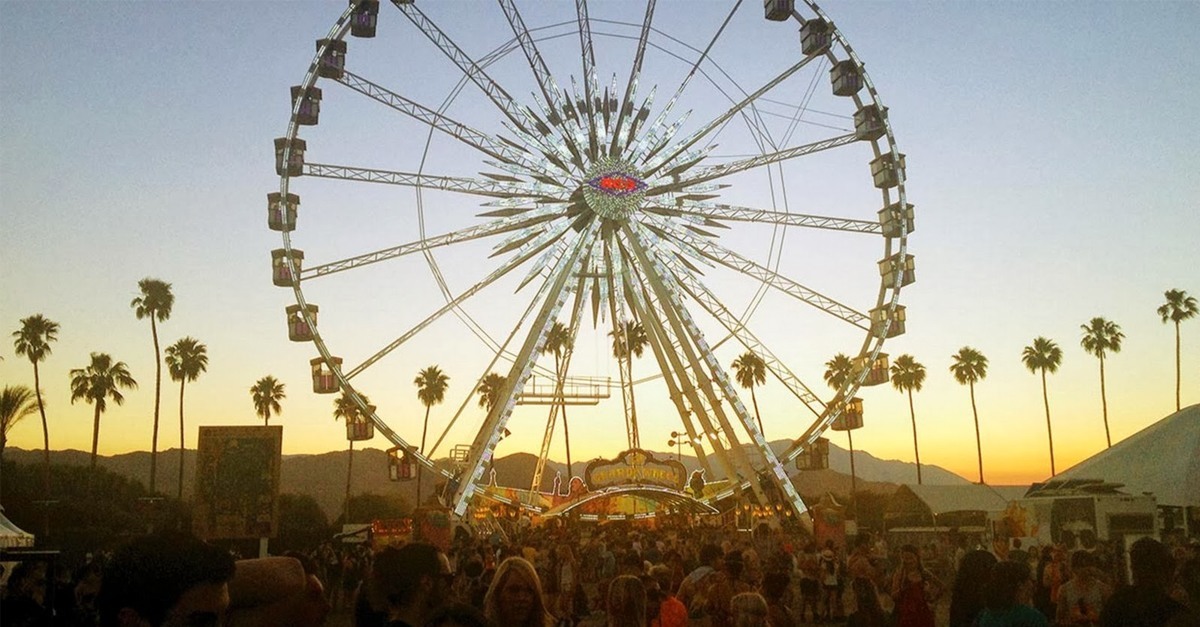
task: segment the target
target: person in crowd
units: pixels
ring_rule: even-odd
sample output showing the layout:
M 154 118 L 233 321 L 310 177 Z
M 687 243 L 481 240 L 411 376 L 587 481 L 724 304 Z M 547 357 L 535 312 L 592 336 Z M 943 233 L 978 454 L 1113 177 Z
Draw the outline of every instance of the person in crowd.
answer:
M 869 533 L 864 532 L 856 536 L 853 548 L 847 562 L 847 573 L 851 579 L 865 578 L 877 583 L 877 574 L 872 562 L 871 549 L 872 541 Z
M 421 627 L 434 611 L 448 601 L 451 574 L 447 557 L 431 545 L 423 543 L 411 543 L 399 548 L 385 548 L 376 555 L 370 577 L 370 597 L 372 606 L 387 613 L 387 627 Z
M 900 547 L 901 564 L 893 573 L 890 590 L 891 595 L 895 603 L 896 627 L 934 627 L 933 605 L 941 592 L 942 584 L 922 563 L 918 548 L 910 544 Z
M 707 599 L 705 593 L 722 566 L 723 556 L 721 549 L 717 546 L 712 544 L 705 544 L 700 549 L 699 558 L 700 564 L 685 577 L 678 590 L 677 597 L 688 608 L 690 617 L 697 618 L 704 614 Z
M 723 567 L 712 580 L 705 594 L 707 599 L 706 608 L 711 627 L 725 627 L 732 624 L 731 600 L 735 595 L 754 590 L 743 578 L 745 567 L 740 552 L 733 551 L 724 556 Z
M 847 617 L 846 627 L 891 627 L 892 622 L 880 606 L 878 594 L 876 587 L 868 578 L 856 578 L 851 583 L 851 588 L 856 601 L 856 610 Z M 771 627 L 775 627 L 774 622 Z
M 646 611 L 647 600 L 645 586 L 640 578 L 632 575 L 621 575 L 612 580 L 609 586 L 606 603 L 607 627 L 642 627 L 647 624 Z
M 1011 548 L 1006 558 L 1011 561 L 1022 562 L 1029 562 L 1029 552 L 1024 549 L 1022 541 L 1020 538 L 1013 538 L 1011 541 Z
M 22 561 L 15 565 L 8 579 L 6 593 L 0 604 L 0 617 L 6 627 L 31 627 L 49 624 L 50 610 L 46 607 L 47 575 L 47 564 L 30 561 Z
M 508 557 L 498 566 L 484 600 L 484 615 L 495 624 L 507 627 L 547 627 L 553 624 L 553 618 L 547 608 L 540 580 L 533 565 L 525 559 L 518 557 Z
M 796 618 L 801 621 L 805 620 L 806 609 L 809 613 L 809 622 L 815 622 L 819 615 L 818 607 L 821 594 L 820 577 L 820 565 L 816 543 L 810 541 L 805 546 L 797 561 L 797 568 L 799 575 L 799 586 L 800 602 Z
M 768 620 L 768 605 L 765 599 L 757 593 L 748 591 L 735 594 L 730 601 L 730 610 L 733 627 L 775 627 Z
M 1048 595 L 1048 603 L 1045 608 L 1045 615 L 1052 617 L 1057 615 L 1059 598 L 1061 587 L 1070 577 L 1069 564 L 1065 550 L 1057 545 L 1051 548 L 1049 563 L 1044 568 L 1041 579 L 1041 583 Z
M 828 542 L 826 547 L 819 556 L 819 568 L 821 589 L 822 621 L 827 622 L 841 618 L 844 612 L 841 593 L 843 573 L 841 562 Z
M 659 607 L 657 615 L 650 623 L 650 627 L 685 627 L 689 624 L 687 608 L 671 591 L 672 573 L 671 568 L 663 564 L 658 564 L 651 568 L 650 576 L 657 582 L 660 592 Z
M 284 556 L 242 560 L 235 561 L 235 575 L 228 585 L 231 602 L 224 627 L 319 627 L 325 623 L 331 607 L 321 582 L 316 576 L 314 563 L 301 553 Z
M 949 627 L 971 627 L 985 604 L 984 596 L 991 568 L 998 562 L 992 553 L 982 550 L 971 550 L 963 555 L 952 587 L 949 614 Z M 1010 560 L 1019 563 L 1027 563 L 1027 561 Z
M 1044 614 L 1029 605 L 1035 585 L 1029 566 L 1023 562 L 1001 561 L 992 566 L 985 592 L 985 607 L 980 613 L 976 622 L 979 627 L 1049 627 L 1049 623 Z
M 135 539 L 118 551 L 105 568 L 97 600 L 100 622 L 103 627 L 185 626 L 196 627 L 220 625 L 230 604 L 228 582 L 233 578 L 235 570 L 234 559 L 228 552 L 205 543 L 190 535 L 178 533 L 161 533 Z
M 471 605 L 462 603 L 451 603 L 435 610 L 424 624 L 424 627 L 499 627 L 490 622 L 484 615 L 482 611 Z
M 574 625 L 577 612 L 575 606 L 576 597 L 581 588 L 579 577 L 579 568 L 573 551 L 569 543 L 558 544 L 555 550 L 556 557 L 553 576 L 556 583 L 556 597 L 553 612 L 559 619 L 559 624 Z
M 794 627 L 798 624 L 786 602 L 786 597 L 791 581 L 790 573 L 779 571 L 766 573 L 762 585 L 762 593 L 767 602 L 768 608 L 768 617 L 771 627 Z
M 1105 627 L 1156 627 L 1165 625 L 1178 616 L 1184 616 L 1187 610 L 1186 606 L 1169 596 L 1169 591 L 1175 569 L 1175 561 L 1168 549 L 1158 541 L 1151 538 L 1141 538 L 1132 545 L 1129 552 L 1129 563 L 1133 583 L 1118 590 L 1109 599 L 1101 611 L 1099 623 Z
M 1086 551 L 1080 550 L 1072 554 L 1070 564 L 1071 578 L 1060 587 L 1057 608 L 1056 623 L 1061 626 L 1069 625 L 1074 626 L 1095 627 L 1099 622 L 1100 612 L 1111 591 L 1102 580 L 1094 557 Z

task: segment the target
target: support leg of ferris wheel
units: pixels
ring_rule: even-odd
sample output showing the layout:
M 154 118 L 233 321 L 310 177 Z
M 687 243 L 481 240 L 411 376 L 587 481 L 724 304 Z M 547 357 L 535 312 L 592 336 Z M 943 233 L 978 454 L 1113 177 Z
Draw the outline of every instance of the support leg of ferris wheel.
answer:
M 626 282 L 616 277 L 625 276 L 626 270 L 620 266 L 620 258 L 615 255 L 611 245 L 611 238 L 606 238 L 603 244 L 605 263 L 605 279 L 609 294 L 609 313 L 614 334 L 614 343 L 616 339 L 615 333 L 619 331 L 622 319 L 619 311 L 620 303 L 627 302 L 620 291 Z M 617 362 L 622 394 L 622 404 L 627 436 L 627 448 L 635 448 L 635 428 L 633 388 L 631 361 L 617 357 Z
M 682 400 L 686 398 L 702 428 L 715 439 L 717 428 L 710 419 L 700 398 L 686 370 L 678 351 L 673 348 L 673 341 L 657 315 L 651 314 L 651 297 L 645 289 L 641 295 L 632 289 L 627 292 L 632 296 L 630 302 L 643 322 L 651 349 L 655 354 L 665 378 L 669 380 L 676 375 L 679 380 L 679 392 L 682 396 L 676 405 L 685 424 L 688 428 L 689 434 L 695 432 L 687 408 L 683 406 Z M 722 473 L 732 481 L 736 475 L 734 466 L 730 459 L 726 450 L 713 440 L 712 449 Z M 708 481 L 716 479 L 710 467 L 706 469 Z M 698 449 L 700 444 L 694 444 Z
M 705 476 L 711 479 L 715 477 L 712 471 L 711 463 L 701 443 L 700 433 L 694 423 L 684 395 L 670 365 L 664 356 L 663 351 L 655 348 L 663 344 L 657 335 L 650 337 L 661 329 L 656 325 L 644 325 L 652 350 L 668 390 L 668 396 L 676 408 L 690 443 L 701 467 L 705 472 Z
M 646 293 L 648 318 L 652 320 L 657 332 L 669 342 L 664 344 L 664 351 L 672 360 L 673 371 L 680 376 L 684 392 L 704 428 L 714 452 L 723 463 L 722 470 L 740 495 L 740 478 L 754 475 L 752 467 L 729 424 L 721 412 L 705 376 L 699 368 L 699 363 L 689 345 L 677 318 L 662 301 L 662 287 L 656 284 L 657 277 L 648 274 L 643 276 L 643 284 L 648 287 Z M 723 445 L 721 439 L 722 435 L 730 442 L 728 447 Z M 656 311 L 662 313 L 662 319 L 658 318 Z M 757 489 L 752 481 L 751 487 Z
M 531 484 L 530 495 L 539 490 L 541 485 L 546 462 L 560 408 L 565 413 L 565 405 L 564 388 L 566 376 L 573 355 L 574 345 L 573 340 L 565 349 L 561 359 L 561 372 L 556 372 L 556 379 L 554 396 L 550 408 L 543 440 Z M 572 339 L 576 337 L 582 316 L 582 311 L 590 293 L 591 285 L 584 278 L 580 278 L 577 283 L 575 293 L 576 301 L 572 314 L 569 335 Z
M 649 282 L 669 304 L 664 310 L 669 316 L 674 313 L 681 319 L 673 323 L 678 327 L 676 332 L 686 329 L 692 341 L 711 372 L 724 398 L 730 405 L 744 430 L 766 458 L 770 476 L 782 495 L 789 500 L 798 515 L 805 513 L 807 509 L 754 419 L 738 397 L 730 379 L 709 349 L 699 328 L 691 318 L 689 311 L 684 307 L 677 294 L 663 288 L 660 277 L 666 275 L 666 271 L 657 258 L 648 255 L 635 228 L 626 227 L 623 231 L 630 240 L 630 245 L 651 278 Z M 711 386 L 705 384 L 704 388 L 726 433 L 731 436 L 731 445 L 735 447 L 735 460 L 740 452 L 745 457 L 730 425 Z M 753 491 L 763 504 L 768 504 L 755 473 L 750 478 Z M 738 459 L 748 466 L 748 459 Z M 695 372 L 702 372 L 697 366 Z
M 593 221 L 570 246 L 574 248 L 559 265 L 550 290 L 506 378 L 500 397 L 472 443 L 470 456 L 451 500 L 454 515 L 463 516 L 482 476 L 485 463 L 491 460 L 501 432 L 514 409 L 517 394 L 524 386 L 530 374 L 535 357 L 544 344 L 547 332 L 572 290 L 567 287 L 579 260 L 587 251 L 583 250 L 594 240 L 596 225 Z

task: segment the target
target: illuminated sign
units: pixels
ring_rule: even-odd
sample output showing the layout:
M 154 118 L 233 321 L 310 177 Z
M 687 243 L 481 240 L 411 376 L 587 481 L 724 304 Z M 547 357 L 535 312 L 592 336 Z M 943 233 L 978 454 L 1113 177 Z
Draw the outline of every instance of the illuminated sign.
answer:
M 639 449 L 631 449 L 622 453 L 614 460 L 597 459 L 589 463 L 585 470 L 584 480 L 590 490 L 622 485 L 654 485 L 682 491 L 688 472 L 680 462 L 672 460 L 658 460 L 649 452 Z

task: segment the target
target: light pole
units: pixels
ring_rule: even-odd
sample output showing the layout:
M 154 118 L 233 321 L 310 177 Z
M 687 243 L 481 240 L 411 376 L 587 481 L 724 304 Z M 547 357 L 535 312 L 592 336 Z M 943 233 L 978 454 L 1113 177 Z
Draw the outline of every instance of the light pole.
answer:
M 676 461 L 681 461 L 681 454 L 682 436 L 685 435 L 675 431 L 672 431 L 670 435 L 672 439 L 668 441 L 668 446 L 675 446 L 677 449 Z

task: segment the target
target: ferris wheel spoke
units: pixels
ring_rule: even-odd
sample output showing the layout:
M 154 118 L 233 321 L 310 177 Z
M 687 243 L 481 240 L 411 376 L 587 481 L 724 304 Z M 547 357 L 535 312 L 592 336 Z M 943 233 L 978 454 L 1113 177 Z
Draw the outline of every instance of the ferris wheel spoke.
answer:
M 448 135 L 459 141 L 511 166 L 517 166 L 542 181 L 561 185 L 566 172 L 553 172 L 548 168 L 550 161 L 545 159 L 539 164 L 528 159 L 527 154 L 481 131 L 476 130 L 426 106 L 420 104 L 349 71 L 345 71 L 342 77 L 336 80 L 345 86 Z
M 723 220 L 802 227 L 881 235 L 883 229 L 878 221 L 861 220 L 826 216 L 787 213 L 742 206 L 696 202 L 684 200 L 681 207 L 646 207 L 646 211 L 666 216 L 684 216 L 703 219 L 703 226 L 720 228 L 725 225 L 708 221 L 715 220 Z
M 545 208 L 530 216 L 523 215 L 519 218 L 493 220 L 486 223 L 376 251 L 302 269 L 300 275 L 301 282 L 346 270 L 451 245 L 528 228 L 551 221 L 559 217 L 558 212 L 553 209 Z
M 763 166 L 768 166 L 801 156 L 835 148 L 856 142 L 859 138 L 853 133 L 769 153 L 762 155 L 705 168 L 687 173 L 677 182 L 671 182 L 653 187 L 646 192 L 647 197 L 703 183 Z
M 699 69 L 741 5 L 743 0 L 738 0 L 732 8 L 705 48 L 700 54 L 670 100 L 666 104 L 651 126 L 649 131 L 633 149 L 633 154 L 640 154 L 643 150 L 648 151 L 643 159 L 649 159 L 666 145 L 673 134 L 681 126 L 682 118 L 675 123 L 665 136 L 661 133 L 662 129 L 667 126 L 666 121 L 669 117 L 670 113 L 688 85 Z
M 660 235 L 667 237 L 678 243 L 681 247 L 705 258 L 763 283 L 865 331 L 870 331 L 870 319 L 867 315 L 813 290 L 787 277 L 742 256 L 705 238 L 688 233 L 662 221 L 651 218 L 643 225 Z
M 443 32 L 413 3 L 393 0 L 393 4 L 452 62 L 475 84 L 479 87 L 521 133 L 525 137 L 540 146 L 542 152 L 557 153 L 559 149 L 552 143 L 543 137 L 550 132 L 550 128 L 529 109 L 519 104 L 497 83 L 487 74 L 481 65 L 464 53 L 458 45 Z
M 552 282 L 548 281 L 541 286 L 503 342 L 495 348 L 493 357 L 478 379 L 477 383 L 493 371 L 502 358 L 515 364 L 516 356 L 508 349 L 520 331 L 525 325 L 539 304 L 545 300 L 551 286 Z M 467 394 L 458 409 L 442 432 L 437 438 L 430 450 L 432 452 L 438 450 L 442 443 L 461 416 L 472 399 L 475 392 L 475 386 Z M 544 375 L 553 377 L 554 373 L 539 367 L 535 364 L 534 369 Z M 497 403 L 507 400 L 497 398 Z M 519 390 L 513 390 L 512 394 L 516 394 Z
M 675 162 L 675 166 L 692 163 L 703 155 L 702 151 L 687 152 L 690 148 L 741 112 L 805 66 L 816 57 L 808 56 L 776 76 L 754 92 L 750 94 L 684 140 L 675 145 L 669 152 L 655 160 L 644 174 L 648 179 L 661 169 Z M 648 155 L 644 161 L 648 161 L 651 157 Z
M 447 313 L 455 310 L 465 302 L 552 244 L 566 233 L 567 227 L 555 232 L 549 232 L 542 237 L 529 243 L 506 262 L 483 279 L 452 299 L 428 317 L 349 371 L 346 375 L 348 381 L 377 362 Z
M 454 492 L 451 504 L 456 516 L 465 513 L 468 503 L 477 490 L 477 484 L 483 473 L 485 462 L 490 461 L 503 429 L 514 408 L 516 397 L 527 381 L 535 360 L 534 355 L 542 349 L 552 321 L 556 319 L 571 291 L 571 280 L 579 260 L 586 257 L 590 246 L 594 245 L 597 226 L 594 222 L 582 233 L 563 260 L 557 267 L 546 297 L 507 375 L 501 394 L 501 401 L 497 402 L 472 443 L 470 456 L 465 466 L 462 480 Z
M 621 132 L 625 118 L 633 113 L 633 104 L 641 72 L 655 8 L 657 0 L 647 0 L 645 12 L 631 69 L 630 74 L 613 129 L 609 154 L 614 155 L 620 154 L 622 148 L 621 143 Z M 636 116 L 631 121 L 629 137 L 633 136 Z
M 448 191 L 494 198 L 518 198 L 537 199 L 548 202 L 565 201 L 568 194 L 563 190 L 539 183 L 527 183 L 523 185 L 510 181 L 481 180 L 472 178 L 444 176 L 313 163 L 305 163 L 303 175 L 315 177 L 386 184 L 426 189 Z
M 564 129 L 562 94 L 537 47 L 513 0 L 498 0 L 500 5 L 533 73 L 544 101 L 544 113 L 551 127 L 557 130 L 562 140 L 566 144 L 569 151 L 578 158 L 580 146 L 576 145 L 573 135 Z M 576 164 L 583 166 L 581 161 Z
M 816 415 L 820 416 L 824 410 L 824 402 L 802 381 L 733 314 L 693 273 L 685 268 L 681 268 L 669 258 L 660 257 L 685 292 L 705 311 L 715 319 L 746 348 L 762 358 L 768 370 L 799 400 Z

